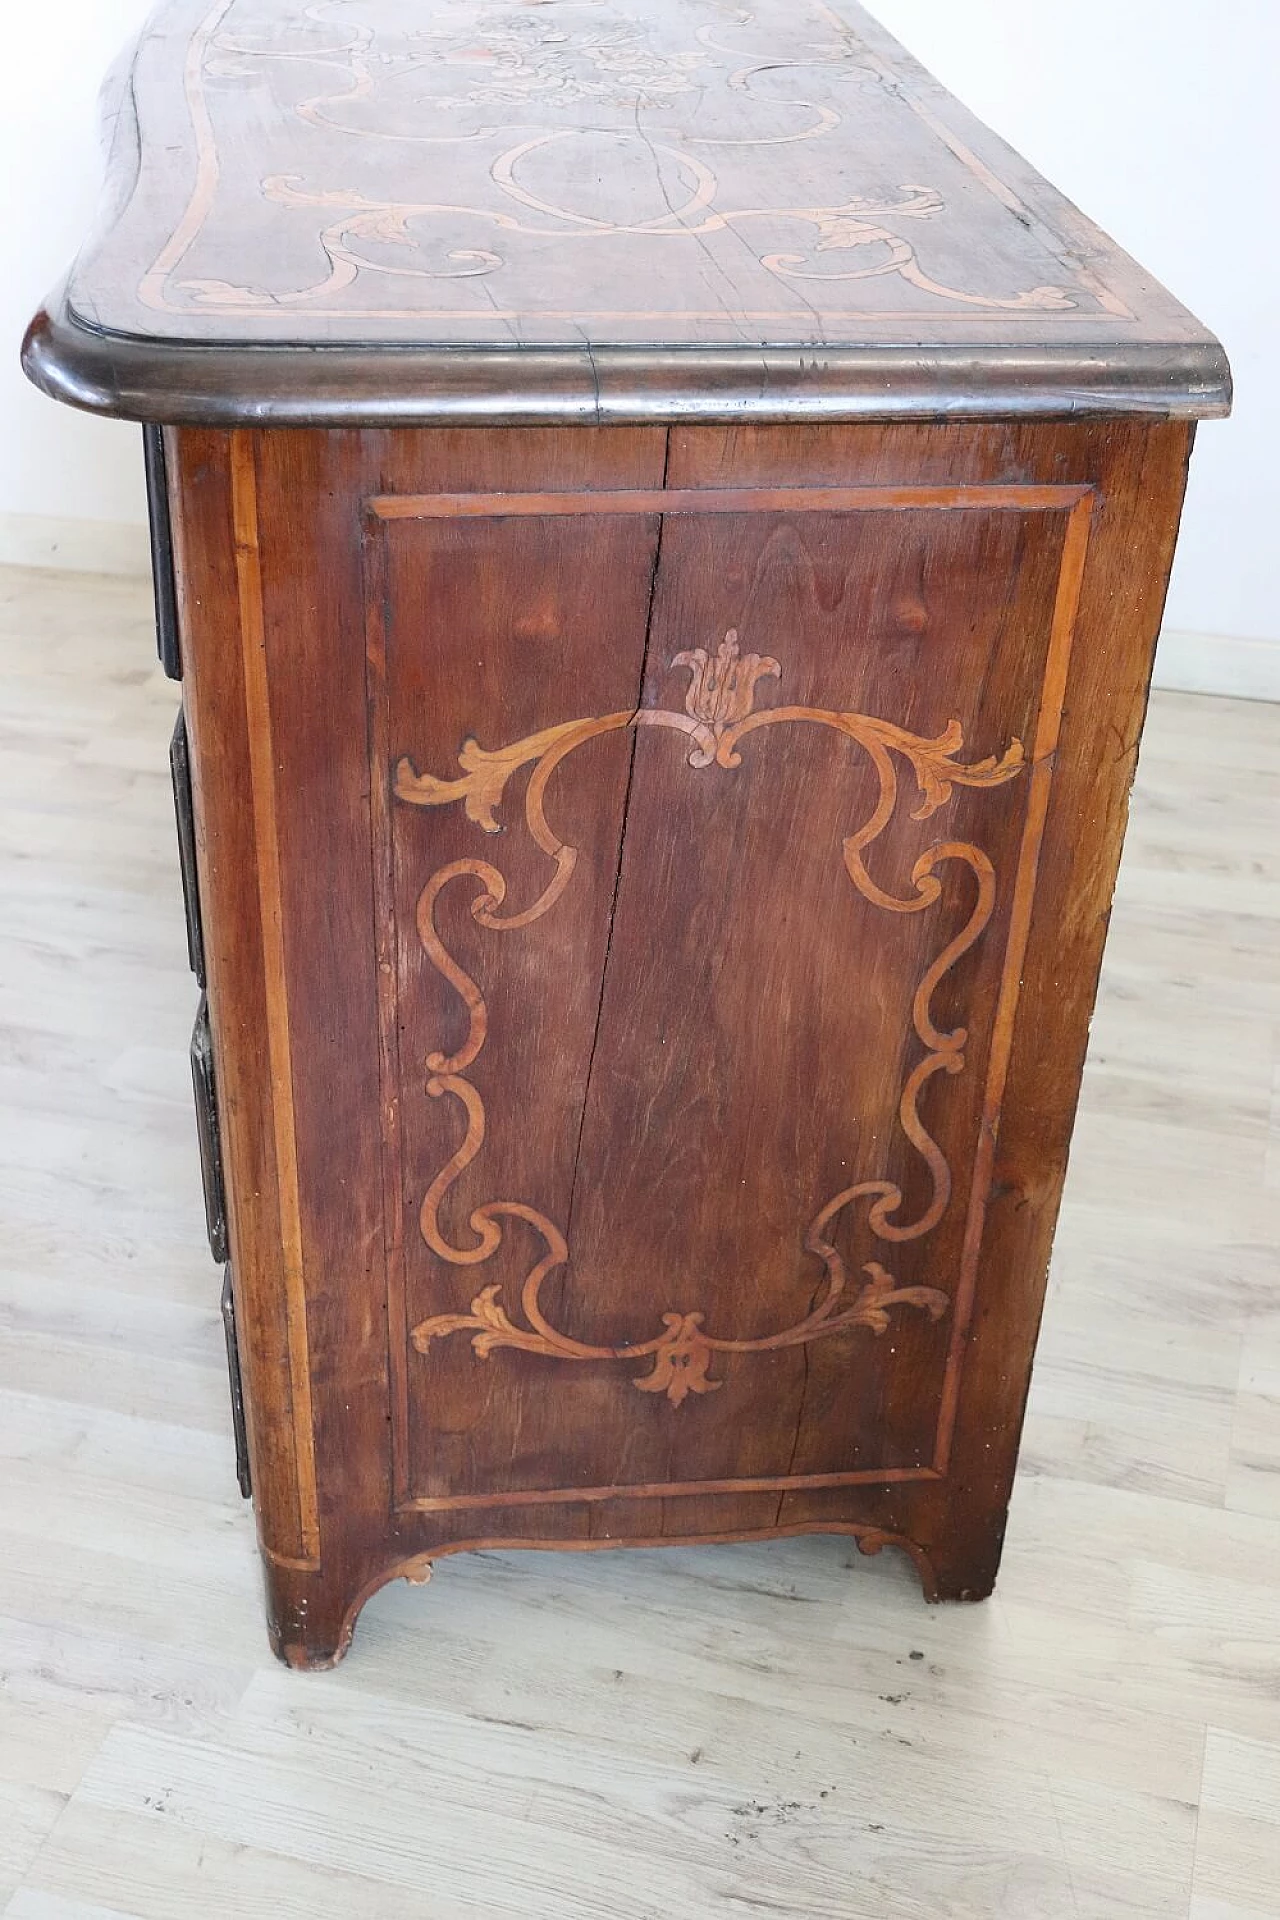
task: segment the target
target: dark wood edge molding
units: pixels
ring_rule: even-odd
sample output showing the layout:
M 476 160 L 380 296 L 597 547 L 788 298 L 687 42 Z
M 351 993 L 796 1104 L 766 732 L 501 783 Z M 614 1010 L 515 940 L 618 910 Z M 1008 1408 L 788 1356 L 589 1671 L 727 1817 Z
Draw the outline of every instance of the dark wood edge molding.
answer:
M 1231 408 L 1231 373 L 1218 343 L 1020 346 L 731 349 L 651 346 L 607 349 L 214 345 L 146 340 L 87 328 L 70 310 L 63 292 L 33 319 L 22 348 L 23 367 L 31 380 L 49 396 L 88 411 L 135 420 L 223 428 L 240 426 L 391 427 L 450 424 L 491 426 L 812 420 L 825 422 L 1061 418 L 1124 415 L 1195 419 L 1224 417 Z

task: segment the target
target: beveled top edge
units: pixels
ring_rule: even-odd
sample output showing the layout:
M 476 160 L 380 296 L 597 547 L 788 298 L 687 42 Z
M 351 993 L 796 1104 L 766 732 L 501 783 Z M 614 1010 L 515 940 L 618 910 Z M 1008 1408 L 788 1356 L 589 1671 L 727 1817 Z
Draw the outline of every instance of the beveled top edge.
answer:
M 398 347 L 216 345 L 140 340 L 83 327 L 60 295 L 34 318 L 22 347 L 23 367 L 33 383 L 56 400 L 102 415 L 176 425 L 362 427 L 730 422 L 1072 418 L 1125 415 L 1197 419 L 1223 418 L 1231 410 L 1232 386 L 1228 357 L 1215 340 L 1122 344 L 1093 350 L 1074 345 L 767 349 L 712 347 L 588 348 Z

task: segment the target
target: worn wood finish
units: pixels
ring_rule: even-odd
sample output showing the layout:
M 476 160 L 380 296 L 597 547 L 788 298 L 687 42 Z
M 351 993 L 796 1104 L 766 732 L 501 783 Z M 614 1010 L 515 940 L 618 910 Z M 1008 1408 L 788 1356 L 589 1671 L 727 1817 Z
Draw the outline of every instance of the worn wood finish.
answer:
M 128 87 L 116 87 L 110 217 L 26 345 L 31 376 L 64 399 L 145 420 L 166 666 L 183 677 L 175 766 L 192 938 L 210 1008 L 195 1051 L 214 1253 L 230 1252 L 228 1314 L 277 1650 L 296 1666 L 337 1660 L 367 1594 L 465 1547 L 766 1539 L 827 1530 L 907 1552 L 931 1598 L 983 1597 L 994 1580 L 1128 793 L 1195 420 L 1226 408 L 1230 377 L 1217 342 L 846 2 L 560 0 L 306 9 L 288 0 L 172 0 L 144 33 Z
M 831 1530 L 910 1551 L 931 1595 L 984 1594 L 995 1567 L 1150 659 L 1185 476 L 1187 428 L 1132 426 L 569 431 L 171 434 L 210 994 L 215 1014 L 236 1281 L 274 1629 L 286 1658 L 318 1664 L 342 1651 L 360 1597 L 446 1551 L 495 1542 L 580 1546 Z
M 172 0 L 142 33 L 129 83 L 110 95 L 108 219 L 27 343 L 32 377 L 73 404 L 160 421 L 343 424 L 711 418 L 887 418 L 1130 411 L 1198 417 L 1226 410 L 1230 375 L 1220 347 L 1184 309 L 942 89 L 852 0 L 766 0 L 728 9 L 717 0 L 471 0 L 425 7 L 417 0 L 310 10 L 281 0 Z

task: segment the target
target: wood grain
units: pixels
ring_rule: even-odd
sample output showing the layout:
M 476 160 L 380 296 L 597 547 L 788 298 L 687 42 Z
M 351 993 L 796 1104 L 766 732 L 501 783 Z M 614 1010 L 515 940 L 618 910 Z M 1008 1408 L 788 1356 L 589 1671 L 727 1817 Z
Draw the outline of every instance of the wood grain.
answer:
M 625 513 L 722 515 L 752 511 L 807 512 L 903 511 L 924 507 L 994 511 L 1050 511 L 1077 503 L 1088 490 L 1083 488 L 997 486 L 932 488 L 907 487 L 853 488 L 826 487 L 629 490 L 597 490 L 589 494 L 507 493 L 376 495 L 368 501 L 368 510 L 381 520 L 482 517 L 607 515 Z
M 491 1135 L 483 1178 L 497 1182 L 494 1195 L 536 1193 L 545 1214 L 568 1208 L 613 898 L 633 744 L 627 737 L 603 742 L 592 755 L 564 763 L 555 804 L 581 849 L 579 880 L 536 944 L 517 931 L 543 894 L 547 856 L 536 844 L 504 844 L 504 876 L 488 884 L 506 893 L 516 933 L 497 944 L 484 929 L 485 867 L 474 859 L 479 835 L 472 822 L 406 807 L 392 797 L 393 768 L 405 754 L 450 755 L 479 721 L 479 689 L 534 731 L 554 715 L 557 688 L 567 680 L 605 705 L 637 705 L 658 537 L 658 516 L 650 510 L 601 529 L 588 523 L 495 522 L 476 543 L 436 521 L 403 531 L 381 559 L 385 639 L 375 643 L 370 695 L 375 733 L 390 744 L 369 775 L 394 812 L 374 856 L 385 875 L 382 900 L 396 941 L 394 1002 L 384 999 L 384 1037 L 394 1035 L 402 1065 L 386 1093 L 397 1109 L 398 1204 L 405 1220 L 396 1255 L 406 1278 L 393 1280 L 388 1337 L 400 1379 L 398 1445 L 432 1459 L 430 1490 L 442 1494 L 473 1472 L 477 1412 L 466 1354 L 444 1357 L 425 1402 L 407 1330 L 426 1317 L 423 1288 L 439 1303 L 448 1300 L 440 1258 L 423 1239 L 424 1197 L 459 1145 L 455 1097 L 441 1099 L 446 1054 L 465 1059 L 474 1022 L 447 975 L 431 964 L 421 938 L 421 897 L 434 872 L 444 888 L 434 913 L 464 978 L 484 960 L 491 1044 L 473 1077 L 476 1088 L 527 1122 Z M 556 1442 L 551 1410 L 492 1406 L 495 1445 L 514 1419 L 529 1450 L 552 1456 Z M 440 1228 L 450 1244 L 473 1245 L 468 1216 L 483 1194 L 450 1194 Z M 634 440 L 629 458 L 662 472 L 663 436 Z M 419 1490 L 407 1465 L 400 1498 Z
M 678 1404 L 689 1391 L 719 1390 L 720 1380 L 707 1378 L 712 1353 L 767 1351 L 821 1337 L 844 1326 L 867 1325 L 884 1332 L 896 1304 L 927 1305 L 935 1316 L 947 1311 L 949 1298 L 928 1285 L 893 1291 L 894 1282 L 877 1263 L 869 1266 L 864 1305 L 857 1301 L 848 1314 L 832 1323 L 827 1316 L 844 1284 L 845 1266 L 834 1246 L 827 1248 L 828 1288 L 809 1301 L 809 1311 L 797 1310 L 795 1326 L 780 1332 L 767 1330 L 770 1317 L 776 1321 L 778 1283 L 761 1280 L 762 1255 L 749 1238 L 734 1257 L 726 1254 L 730 1223 L 713 1216 L 711 1244 L 694 1264 L 731 1276 L 736 1291 L 753 1271 L 761 1294 L 764 1329 L 755 1338 L 724 1338 L 724 1328 L 703 1330 L 705 1321 L 719 1317 L 709 1311 L 664 1313 L 668 1333 L 654 1341 L 631 1335 L 618 1345 L 593 1346 L 568 1337 L 545 1317 L 540 1297 L 545 1280 L 570 1257 L 559 1228 L 523 1203 L 487 1206 L 471 1215 L 471 1226 L 484 1232 L 473 1251 L 456 1250 L 438 1236 L 438 1200 L 478 1156 L 485 1138 L 484 1104 L 459 1072 L 470 1069 L 491 1029 L 480 988 L 466 975 L 458 975 L 436 937 L 433 921 L 437 882 L 433 880 L 419 899 L 416 918 L 434 965 L 464 997 L 470 1010 L 470 1039 L 448 1062 L 440 1053 L 428 1057 L 427 1065 L 438 1077 L 428 1082 L 427 1094 L 451 1093 L 467 1105 L 471 1118 L 466 1142 L 436 1178 L 423 1204 L 422 1232 L 436 1254 L 458 1265 L 491 1260 L 502 1241 L 498 1215 L 516 1213 L 532 1221 L 548 1252 L 529 1272 L 523 1287 L 523 1310 L 528 1329 L 520 1332 L 503 1306 L 501 1285 L 490 1282 L 475 1299 L 470 1313 L 439 1312 L 414 1330 L 414 1342 L 426 1356 L 442 1336 L 474 1328 L 473 1346 L 484 1357 L 507 1345 L 564 1359 L 653 1358 L 652 1369 L 634 1384 L 661 1391 Z M 498 911 L 506 884 L 495 868 L 466 861 L 437 870 L 446 884 L 460 867 L 482 876 L 489 895 L 476 900 L 472 913 L 482 926 L 521 928 L 550 909 L 574 871 L 578 854 L 549 835 L 542 809 L 543 770 L 598 732 L 629 723 L 625 712 L 607 720 L 567 726 L 534 735 L 530 743 L 487 756 L 473 748 L 464 753 L 464 763 L 473 770 L 458 781 L 441 781 L 414 773 L 410 763 L 402 760 L 396 772 L 396 794 L 416 805 L 452 804 L 465 798 L 471 820 L 495 830 L 494 810 L 512 772 L 532 756 L 541 755 L 529 784 L 530 830 L 544 852 L 554 855 L 556 877 L 532 906 L 517 914 Z M 731 676 L 741 668 L 751 670 L 739 705 L 716 719 L 717 733 L 710 731 L 711 709 L 702 707 L 707 695 L 699 691 L 711 670 L 705 651 L 673 656 L 696 674 L 688 698 L 689 715 L 671 713 L 656 704 L 640 707 L 634 721 L 674 728 L 704 743 L 693 748 L 689 762 L 697 767 L 715 759 L 722 768 L 734 768 L 742 761 L 737 742 L 765 722 L 817 721 L 846 728 L 879 756 L 880 798 L 872 819 L 861 833 L 845 840 L 845 859 L 855 883 L 878 908 L 904 912 L 931 905 L 941 890 L 928 862 L 916 864 L 918 892 L 905 903 L 874 885 L 862 864 L 863 851 L 892 818 L 897 790 L 887 753 L 871 726 L 854 716 L 825 715 L 817 708 L 782 707 L 750 713 L 753 679 L 765 669 L 771 676 L 782 673 L 776 660 L 760 663 L 751 655 L 726 664 L 726 692 L 715 700 L 730 698 Z M 654 1259 L 653 1218 L 638 1202 L 610 1194 L 614 1179 L 590 1166 L 582 1188 L 589 1209 L 603 1193 L 610 1195 L 611 1218 L 643 1222 L 644 1244 L 630 1268 L 620 1265 L 607 1237 L 583 1260 L 575 1259 L 566 1270 L 578 1311 L 604 1281 L 608 1301 L 625 1301 L 628 1315 L 645 1292 L 648 1272 L 679 1274 L 689 1255 L 680 1235 Z M 613 1093 L 604 1112 L 587 1112 L 581 1138 L 589 1156 L 598 1152 L 603 1139 L 625 1164 L 637 1191 L 669 1191 L 671 1146 L 663 1144 L 651 1165 L 644 1158 L 653 1144 L 654 1094 L 638 1096 L 648 1109 L 644 1132 L 629 1128 L 626 1111 Z M 1048 776 L 1063 677 L 1058 660 L 1071 644 L 1083 541 L 1075 526 L 1087 531 L 1087 514 L 1068 523 L 1065 572 L 1057 593 L 1057 613 L 1044 626 L 1050 642 L 1049 723 L 1039 722 L 1039 786 Z M 925 1133 L 917 1137 L 933 1169 L 934 1200 L 915 1225 L 889 1224 L 885 1216 L 903 1206 L 902 1189 L 870 1181 L 839 1194 L 818 1216 L 822 1221 L 862 1194 L 874 1200 L 870 1219 L 883 1239 L 898 1244 L 930 1230 L 945 1209 L 950 1189 L 950 1166 Z M 985 927 L 994 898 L 995 888 L 968 930 L 961 930 L 925 976 L 929 987 L 917 989 L 915 1018 L 922 1039 L 932 1045 L 928 1006 L 944 975 Z M 916 1090 L 892 1097 L 910 1134 L 921 1127 L 915 1105 L 921 1088 L 940 1064 L 954 1071 L 963 1059 L 937 1041 L 938 1049 L 915 1067 L 907 1086 Z M 665 953 L 661 989 L 663 1004 L 690 1005 L 695 1026 L 705 1019 L 704 1008 L 719 999 L 719 986 L 709 999 L 704 987 L 677 985 L 671 970 L 677 962 L 674 948 Z M 716 846 L 716 837 L 682 825 L 647 828 L 641 815 L 640 844 L 653 847 L 690 838 Z M 700 923 L 698 944 L 716 956 L 721 969 L 725 952 L 743 941 L 744 929 L 731 921 L 717 938 Z M 690 1473 L 684 1483 L 669 1481 L 661 1487 L 662 1496 L 732 1489 L 732 1480 Z M 1018 867 L 1033 881 L 1043 806 L 1030 812 Z M 867 1483 L 881 1477 L 870 1466 L 806 1477 L 809 1486 Z M 1079 509 L 1080 489 L 1030 490 L 1034 506 Z M 760 921 L 787 921 L 786 892 L 775 910 L 765 908 L 759 889 L 749 889 L 749 912 Z M 773 1207 L 754 1192 L 753 1211 L 768 1219 L 785 1205 L 785 1192 L 810 1175 L 799 1166 L 786 1179 L 782 1195 Z M 595 1400 L 588 1424 L 591 1449 L 599 1454 L 610 1402 Z M 941 490 L 918 490 L 910 499 L 919 509 L 953 508 L 957 495 Z M 778 494 L 741 492 L 738 510 L 777 511 Z M 702 1174 L 713 1209 L 727 1189 L 714 1157 Z M 468 1496 L 456 1491 L 444 1496 L 434 1493 L 414 1503 L 429 1511 L 466 1505 Z M 966 1248 L 960 1282 L 961 1297 L 972 1286 L 980 1229 Z M 615 1496 L 657 1497 L 661 1462 L 652 1481 L 615 1489 Z M 742 1490 L 787 1490 L 788 1479 L 742 1476 Z M 519 1453 L 518 1443 L 500 1441 L 495 1430 L 492 1443 L 503 1474 Z M 1022 753 L 1018 746 L 1010 764 L 974 779 L 974 784 L 989 784 L 1015 775 Z M 682 1157 L 691 1158 L 699 1152 L 695 1127 L 676 1131 Z M 663 1029 L 664 1014 L 655 1006 L 639 1017 L 640 1034 Z M 1026 928 L 1024 911 L 1019 946 L 1006 964 L 1005 979 L 1016 984 Z M 953 1407 L 958 1348 L 954 1342 L 943 1403 Z M 883 739 L 911 753 L 923 745 L 887 729 Z M 621 1078 L 626 1084 L 644 1088 L 644 1068 L 638 1059 Z M 724 1065 L 726 1094 L 741 1071 L 739 1057 L 732 1054 Z M 886 1476 L 895 1480 L 932 1472 L 921 1461 L 913 1470 L 890 1467 Z M 963 855 L 974 863 L 987 858 L 976 850 L 943 846 L 942 857 Z M 644 919 L 651 925 L 656 903 L 647 882 L 642 889 Z M 954 777 L 950 755 L 927 776 L 945 782 Z M 734 1413 L 725 1416 L 739 1454 L 743 1438 L 740 1418 Z M 616 989 L 630 1016 L 638 996 L 633 984 Z M 780 617 L 789 624 L 812 622 L 812 609 L 798 614 L 788 607 Z M 813 499 L 804 501 L 804 511 L 826 509 L 831 496 L 818 490 Z M 813 1226 L 803 1244 L 813 1253 L 823 1253 L 825 1245 Z M 523 1433 L 528 1413 L 518 1398 L 512 1412 L 516 1430 Z M 995 490 L 998 510 L 1016 504 L 1013 490 Z M 865 511 L 879 504 L 873 488 L 855 496 Z M 680 1059 L 681 1043 L 664 1030 L 664 1046 L 672 1042 L 672 1065 Z M 775 1431 L 785 1453 L 794 1449 L 779 1418 Z M 626 941 L 626 924 L 615 906 L 614 935 Z M 541 1487 L 534 1494 L 516 1496 L 522 1505 L 529 1496 L 544 1504 L 552 1495 Z M 706 1098 L 705 1066 L 695 1077 L 699 1101 Z M 961 505 L 976 506 L 980 489 L 958 495 Z M 735 920 L 742 921 L 741 894 L 730 895 Z M 986 1186 L 975 1181 L 978 1222 Z M 989 1112 L 998 1120 L 999 1098 L 988 1091 Z M 569 1481 L 563 1495 L 571 1502 L 583 1497 Z M 950 797 L 950 785 L 938 787 L 937 805 Z M 737 829 L 721 828 L 721 837 L 741 841 Z M 731 1035 L 745 1023 L 730 1018 L 725 1023 Z M 765 1086 L 783 1069 L 776 1067 L 762 1076 Z M 948 1434 L 942 1425 L 936 1445 L 945 1449 Z M 734 1095 L 750 1110 L 754 1103 L 735 1089 Z M 659 1296 L 650 1312 L 655 1322 L 663 1302 Z M 793 1244 L 799 1253 L 802 1235 L 797 1222 Z M 892 511 L 901 496 L 887 489 Z M 693 1436 L 681 1436 L 681 1449 L 694 1444 Z M 500 1496 L 490 1493 L 484 1503 L 500 1504 Z M 634 504 L 642 511 L 649 501 L 641 495 Z M 733 1306 L 719 1310 L 724 1317 L 741 1310 Z M 958 726 L 950 754 L 959 752 Z M 736 649 L 736 635 L 721 650 Z M 758 991 L 753 981 L 747 988 L 749 997 Z M 993 1072 L 1000 1068 L 999 1055 L 993 1057 Z M 469 1430 L 474 1458 L 475 1428 Z M 834 985 L 827 999 L 840 997 Z M 1011 1026 L 1011 1008 L 1004 1025 Z

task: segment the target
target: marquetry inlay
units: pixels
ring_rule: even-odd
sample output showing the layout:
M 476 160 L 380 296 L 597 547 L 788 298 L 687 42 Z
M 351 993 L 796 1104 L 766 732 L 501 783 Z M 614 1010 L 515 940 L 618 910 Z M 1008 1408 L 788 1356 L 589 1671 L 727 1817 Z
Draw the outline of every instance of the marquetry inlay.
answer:
M 433 342 L 570 344 L 669 343 L 779 344 L 859 339 L 895 323 L 954 334 L 995 322 L 1037 335 L 1059 322 L 1075 340 L 1134 321 L 1128 286 L 1103 277 L 1099 245 L 1084 245 L 1074 210 L 1041 208 L 1023 196 L 1009 157 L 950 119 L 924 75 L 904 73 L 893 47 L 860 8 L 833 0 L 658 0 L 639 15 L 621 0 L 344 0 L 344 5 L 283 10 L 271 0 L 192 0 L 170 26 L 171 44 L 144 42 L 141 66 L 162 65 L 169 82 L 142 137 L 191 149 L 195 169 L 159 179 L 160 197 L 130 210 L 129 256 L 148 249 L 127 297 L 144 331 L 198 338 L 212 329 L 270 341 L 341 335 L 354 322 L 395 339 L 425 325 Z M 102 274 L 79 275 L 72 300 L 84 316 L 120 327 L 124 313 L 101 307 Z M 270 100 L 250 150 L 236 135 L 245 101 Z M 239 237 L 247 225 L 268 238 L 254 272 L 246 276 Z M 987 221 L 980 251 L 963 239 L 977 206 Z
M 418 772 L 406 758 L 395 769 L 395 796 L 404 803 L 427 808 L 461 803 L 475 825 L 493 835 L 510 777 L 529 766 L 524 805 L 526 829 L 555 869 L 537 900 L 519 912 L 502 912 L 507 884 L 497 867 L 476 857 L 453 860 L 429 877 L 415 912 L 422 945 L 435 970 L 454 988 L 467 1011 L 469 1031 L 454 1053 L 428 1053 L 426 1094 L 456 1101 L 465 1119 L 465 1136 L 424 1195 L 418 1217 L 422 1236 L 432 1253 L 454 1267 L 482 1268 L 503 1244 L 505 1221 L 523 1220 L 540 1236 L 544 1250 L 523 1279 L 519 1321 L 512 1318 L 496 1282 L 481 1287 L 465 1313 L 434 1314 L 412 1329 L 413 1344 L 425 1356 L 438 1338 L 469 1330 L 476 1353 L 485 1359 L 500 1347 L 575 1361 L 652 1361 L 634 1383 L 642 1392 L 664 1392 L 673 1405 L 720 1387 L 710 1370 L 715 1354 L 763 1352 L 862 1328 L 883 1334 L 895 1309 L 911 1307 L 939 1319 L 950 1305 L 946 1292 L 931 1286 L 899 1287 L 880 1261 L 867 1259 L 856 1287 L 832 1237 L 837 1218 L 857 1201 L 867 1202 L 866 1226 L 885 1245 L 923 1238 L 940 1221 L 952 1193 L 952 1169 L 919 1115 L 920 1094 L 936 1075 L 963 1072 L 968 1029 L 940 1030 L 932 1014 L 933 995 L 945 975 L 980 938 L 994 910 L 995 876 L 989 856 L 969 841 L 940 841 L 919 856 L 904 894 L 884 888 L 869 873 L 863 857 L 893 817 L 898 801 L 898 761 L 910 767 L 920 796 L 912 817 L 924 821 L 946 805 L 955 786 L 991 789 L 1016 777 L 1025 765 L 1022 744 L 1015 738 L 1000 757 L 964 763 L 962 728 L 955 720 L 936 739 L 924 739 L 875 716 L 798 706 L 754 707 L 758 683 L 783 677 L 777 658 L 740 650 L 738 632 L 730 628 L 713 652 L 699 646 L 676 654 L 671 665 L 690 674 L 683 711 L 647 708 L 566 721 L 491 752 L 469 739 L 460 753 L 461 776 L 449 780 Z M 539 1299 L 544 1280 L 571 1257 L 563 1231 L 525 1199 L 490 1200 L 469 1214 L 474 1241 L 458 1246 L 441 1231 L 440 1206 L 451 1186 L 481 1152 L 488 1123 L 484 1101 L 467 1074 L 485 1046 L 490 1018 L 482 990 L 445 948 L 434 915 L 440 893 L 462 880 L 475 886 L 471 915 L 480 926 L 502 935 L 528 928 L 551 909 L 572 881 L 579 854 L 549 823 L 544 804 L 557 767 L 600 735 L 643 726 L 673 730 L 689 737 L 688 767 L 733 773 L 743 766 L 742 744 L 763 728 L 792 725 L 827 727 L 868 755 L 877 779 L 876 805 L 842 844 L 846 874 L 866 900 L 892 914 L 916 914 L 936 905 L 944 892 L 939 870 L 953 864 L 968 868 L 975 882 L 968 920 L 932 961 L 913 993 L 912 1022 L 924 1052 L 903 1085 L 897 1113 L 902 1131 L 929 1171 L 930 1197 L 913 1219 L 902 1220 L 903 1191 L 887 1178 L 860 1182 L 830 1196 L 803 1233 L 803 1247 L 822 1264 L 826 1287 L 803 1320 L 750 1340 L 706 1330 L 704 1311 L 683 1306 L 661 1313 L 662 1332 L 618 1346 L 592 1345 L 551 1324 Z

